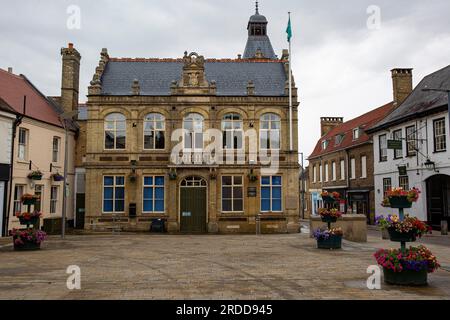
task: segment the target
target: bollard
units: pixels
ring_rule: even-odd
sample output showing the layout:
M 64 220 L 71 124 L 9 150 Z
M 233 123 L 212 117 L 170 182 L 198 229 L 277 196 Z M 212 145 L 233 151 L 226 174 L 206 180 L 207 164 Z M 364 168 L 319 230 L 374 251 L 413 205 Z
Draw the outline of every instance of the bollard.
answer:
M 441 235 L 448 235 L 448 221 L 446 220 L 441 220 Z

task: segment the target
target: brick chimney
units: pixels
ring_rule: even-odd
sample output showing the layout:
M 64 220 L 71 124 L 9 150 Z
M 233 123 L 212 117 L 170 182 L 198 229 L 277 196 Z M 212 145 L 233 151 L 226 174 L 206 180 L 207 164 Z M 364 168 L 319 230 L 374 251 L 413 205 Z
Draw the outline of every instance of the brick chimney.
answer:
M 412 77 L 412 69 L 405 69 L 397 68 L 392 70 L 391 69 L 393 84 L 393 100 L 396 107 L 402 104 L 408 96 L 413 90 Z
M 61 48 L 62 62 L 62 75 L 61 98 L 61 105 L 66 113 L 78 109 L 79 89 L 79 84 L 80 64 L 81 56 L 79 52 L 75 49 L 72 43 L 69 43 L 67 48 Z
M 343 123 L 344 119 L 343 117 L 322 117 L 321 120 L 321 137 L 323 137 L 324 136 L 334 128 L 339 125 Z

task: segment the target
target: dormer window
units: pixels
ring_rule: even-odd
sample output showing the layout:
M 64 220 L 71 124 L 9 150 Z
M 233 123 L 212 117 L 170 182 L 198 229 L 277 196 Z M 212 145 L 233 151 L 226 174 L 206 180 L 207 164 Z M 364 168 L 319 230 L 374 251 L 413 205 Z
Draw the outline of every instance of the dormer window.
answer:
M 335 138 L 335 145 L 337 146 L 341 144 L 344 138 L 344 135 L 340 134 L 338 135 L 336 135 Z
M 322 149 L 325 150 L 326 150 L 326 149 L 328 146 L 328 140 L 324 140 L 323 142 L 322 140 Z
M 360 128 L 354 128 L 353 131 L 353 140 L 355 140 L 359 139 L 360 135 Z

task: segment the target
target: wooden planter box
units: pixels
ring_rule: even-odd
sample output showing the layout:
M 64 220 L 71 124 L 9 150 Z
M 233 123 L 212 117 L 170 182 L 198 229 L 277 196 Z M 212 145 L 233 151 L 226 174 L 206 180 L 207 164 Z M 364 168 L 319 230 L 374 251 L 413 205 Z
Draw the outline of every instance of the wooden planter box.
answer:
M 395 208 L 399 209 L 404 208 L 411 208 L 412 206 L 412 202 L 408 201 L 407 197 L 405 196 L 398 196 L 394 197 L 389 197 L 389 201 L 390 205 L 391 208 Z
M 317 244 L 319 249 L 341 249 L 342 247 L 342 236 L 331 236 L 327 239 L 319 239 L 317 240 Z
M 384 279 L 385 283 L 393 285 L 412 286 L 422 286 L 427 285 L 427 279 L 428 273 L 426 269 L 420 271 L 406 270 L 399 272 L 395 272 L 390 269 L 384 268 Z
M 416 236 L 414 233 L 414 232 L 405 233 L 401 233 L 397 231 L 393 228 L 388 228 L 389 236 L 390 236 L 390 240 L 394 242 L 415 242 L 416 240 Z

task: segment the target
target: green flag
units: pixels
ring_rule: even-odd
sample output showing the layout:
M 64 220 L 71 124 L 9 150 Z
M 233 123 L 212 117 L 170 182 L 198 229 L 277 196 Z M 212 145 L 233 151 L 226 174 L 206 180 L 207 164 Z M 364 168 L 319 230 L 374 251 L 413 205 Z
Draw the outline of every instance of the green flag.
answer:
M 288 25 L 286 30 L 288 42 L 290 42 L 292 37 L 292 30 L 290 16 L 289 18 Z

